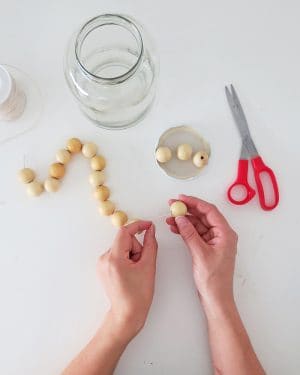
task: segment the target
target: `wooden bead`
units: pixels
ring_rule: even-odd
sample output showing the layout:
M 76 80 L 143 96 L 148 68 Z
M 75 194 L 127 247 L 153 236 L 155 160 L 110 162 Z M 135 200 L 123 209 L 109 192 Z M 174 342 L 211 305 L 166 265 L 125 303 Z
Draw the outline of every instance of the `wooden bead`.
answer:
M 104 157 L 100 155 L 95 155 L 97 156 L 92 157 L 90 164 L 92 169 L 96 171 L 100 171 L 104 169 L 106 165 L 106 161 Z
M 67 145 L 67 150 L 72 153 L 79 153 L 81 151 L 82 145 L 81 141 L 77 138 L 72 138 L 68 140 Z
M 172 159 L 172 152 L 170 148 L 166 147 L 159 147 L 156 151 L 156 157 L 157 161 L 161 163 L 165 163 Z
M 28 182 L 27 189 L 27 194 L 30 196 L 35 197 L 33 196 L 38 196 L 42 193 L 44 189 L 42 184 L 39 182 L 35 180 L 29 183 Z
M 44 187 L 47 192 L 54 192 L 58 191 L 58 190 L 60 186 L 60 181 L 57 179 L 52 177 L 48 177 L 45 181 L 44 183 Z
M 172 203 L 170 207 L 171 215 L 174 217 L 181 216 L 185 216 L 187 213 L 187 207 L 183 202 L 179 201 L 176 201 Z
M 62 164 L 66 164 L 70 161 L 71 157 L 71 155 L 69 151 L 65 149 L 60 149 L 56 154 L 56 158 L 58 162 Z
M 103 171 L 94 171 L 90 174 L 89 179 L 89 181 L 92 186 L 95 187 L 99 186 L 103 184 L 105 180 L 105 176 Z
M 104 201 L 108 199 L 110 195 L 110 193 L 109 188 L 103 185 L 101 186 L 97 186 L 97 187 L 94 193 L 95 198 L 100 201 Z
M 63 164 L 59 163 L 54 163 L 50 166 L 49 171 L 49 173 L 51 177 L 53 177 L 57 179 L 59 179 L 63 177 L 65 173 L 65 166 Z
M 20 170 L 18 175 L 19 179 L 22 183 L 27 184 L 31 182 L 35 179 L 35 173 L 32 169 L 28 168 L 23 168 L 25 169 Z
M 82 146 L 82 154 L 87 158 L 91 158 L 95 156 L 97 152 L 97 145 L 93 143 L 87 143 Z
M 193 151 L 191 145 L 187 144 L 182 144 L 178 146 L 177 151 L 177 156 L 179 160 L 181 160 L 185 161 L 191 159 L 192 153 Z
M 208 159 L 209 157 L 206 151 L 200 151 L 196 153 L 195 154 L 193 158 L 193 164 L 198 168 L 202 168 L 208 163 Z
M 106 201 L 100 202 L 99 209 L 100 214 L 106 216 L 112 215 L 115 209 L 115 205 L 111 201 L 107 200 Z
M 121 226 L 125 225 L 128 219 L 128 218 L 125 212 L 121 211 L 115 211 L 111 216 L 111 221 L 113 225 L 117 227 L 121 227 Z

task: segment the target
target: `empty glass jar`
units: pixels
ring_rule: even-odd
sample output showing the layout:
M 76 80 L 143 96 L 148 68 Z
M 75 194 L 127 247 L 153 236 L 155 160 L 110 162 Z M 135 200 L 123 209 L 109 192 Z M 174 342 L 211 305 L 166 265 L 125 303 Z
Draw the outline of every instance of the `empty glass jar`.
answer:
M 72 37 L 67 50 L 64 69 L 67 82 L 72 92 L 77 99 L 84 113 L 101 127 L 111 129 L 119 129 L 131 126 L 141 120 L 150 107 L 154 99 L 158 72 L 158 60 L 155 54 L 153 46 L 143 27 L 130 17 L 117 14 L 104 14 L 90 20 Z

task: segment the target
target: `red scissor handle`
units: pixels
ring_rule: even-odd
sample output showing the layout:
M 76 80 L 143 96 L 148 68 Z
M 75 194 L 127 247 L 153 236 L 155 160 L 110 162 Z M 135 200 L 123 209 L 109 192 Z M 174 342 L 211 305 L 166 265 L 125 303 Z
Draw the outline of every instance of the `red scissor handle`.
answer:
M 254 172 L 254 175 L 257 187 L 258 194 L 261 207 L 265 210 L 272 210 L 278 205 L 279 201 L 279 191 L 278 186 L 274 172 L 268 167 L 264 163 L 261 157 L 257 156 L 251 160 Z M 273 190 L 274 196 L 274 201 L 270 204 L 266 202 L 265 190 L 261 178 L 262 173 L 266 174 L 269 176 Z
M 255 194 L 255 190 L 249 185 L 248 180 L 248 160 L 244 159 L 240 159 L 238 165 L 238 172 L 237 177 L 234 183 L 228 188 L 227 195 L 230 202 L 237 205 L 242 205 L 247 203 L 253 198 Z M 243 189 L 245 192 L 245 197 L 239 200 L 235 199 L 233 196 L 233 190 L 235 189 Z

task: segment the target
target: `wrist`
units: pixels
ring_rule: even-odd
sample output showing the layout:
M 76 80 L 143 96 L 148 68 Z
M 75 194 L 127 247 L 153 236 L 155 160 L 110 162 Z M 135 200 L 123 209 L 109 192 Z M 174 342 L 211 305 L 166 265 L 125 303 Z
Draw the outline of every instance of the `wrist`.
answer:
M 122 330 L 123 326 L 110 311 L 108 311 L 100 328 L 98 332 L 97 331 L 97 336 L 101 337 L 103 339 L 104 335 L 108 341 L 111 345 L 125 349 L 125 348 L 130 341 L 132 339 L 125 335 L 123 328 Z
M 228 314 L 236 310 L 236 306 L 234 298 L 232 291 L 231 293 L 224 293 L 220 294 L 216 293 L 201 294 L 199 293 L 200 300 L 201 302 L 206 316 L 222 314 Z
M 123 314 L 123 315 L 116 313 L 112 310 L 109 310 L 106 316 L 104 321 L 104 325 L 108 327 L 111 333 L 115 340 L 121 344 L 126 345 L 137 335 L 142 328 L 144 324 L 141 324 L 135 320 L 134 316 L 130 317 Z

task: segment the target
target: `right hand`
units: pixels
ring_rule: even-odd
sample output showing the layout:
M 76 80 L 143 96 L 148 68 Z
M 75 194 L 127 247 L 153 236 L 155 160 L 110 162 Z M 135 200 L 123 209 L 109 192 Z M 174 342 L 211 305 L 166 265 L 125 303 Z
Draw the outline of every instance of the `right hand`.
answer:
M 213 205 L 197 198 L 184 195 L 179 195 L 179 200 L 185 203 L 188 209 L 189 215 L 177 217 L 169 217 L 166 221 L 173 233 L 180 234 L 188 247 L 192 258 L 194 280 L 201 299 L 203 303 L 220 302 L 227 302 L 233 300 L 233 277 L 237 247 L 237 235 L 217 208 Z M 176 200 L 172 199 L 168 203 L 171 204 Z

